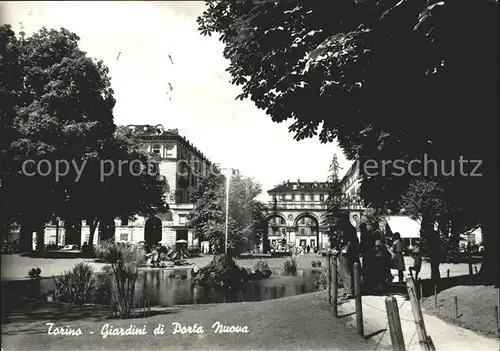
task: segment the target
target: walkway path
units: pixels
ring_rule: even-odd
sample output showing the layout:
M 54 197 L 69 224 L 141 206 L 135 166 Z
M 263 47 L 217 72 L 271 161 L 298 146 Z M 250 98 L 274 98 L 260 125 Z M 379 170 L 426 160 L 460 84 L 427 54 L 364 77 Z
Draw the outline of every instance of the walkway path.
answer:
M 445 322 L 431 315 L 424 313 L 424 321 L 428 335 L 430 336 L 436 349 L 439 350 L 475 350 L 480 351 L 488 350 L 495 351 L 500 349 L 499 341 L 492 338 L 488 338 L 469 330 Z M 386 296 L 362 296 L 363 305 L 364 329 L 364 334 L 368 335 L 380 332 L 370 338 L 378 343 L 374 350 L 392 350 L 390 335 L 387 323 L 387 315 L 385 305 Z M 417 350 L 421 350 L 417 334 L 410 301 L 406 301 L 403 296 L 394 295 L 398 303 L 402 329 L 407 351 Z M 348 315 L 355 311 L 355 304 L 354 300 L 350 300 L 339 305 L 339 316 Z M 350 323 L 355 329 L 355 314 L 349 316 Z
M 24 305 L 22 310 L 2 311 L 5 319 L 2 323 L 2 348 L 7 351 L 12 350 L 120 350 L 196 350 L 200 349 L 235 350 L 361 350 L 374 349 L 375 341 L 361 339 L 348 324 L 348 319 L 335 319 L 332 315 L 326 299 L 326 291 L 273 300 L 225 304 L 178 306 L 173 307 L 164 314 L 153 316 L 145 319 L 125 320 L 106 320 L 102 313 L 71 307 L 58 308 L 54 305 L 42 304 L 35 306 Z M 110 336 L 103 340 L 100 330 L 105 323 L 127 328 L 131 324 L 141 327 L 146 324 L 150 333 L 146 336 Z M 83 336 L 59 336 L 47 335 L 47 322 L 52 322 L 59 326 L 82 327 Z M 225 325 L 233 325 L 248 326 L 249 332 L 245 334 L 213 334 L 212 325 L 217 321 Z M 185 326 L 197 324 L 204 327 L 204 334 L 172 335 L 172 325 L 175 321 Z M 162 336 L 153 336 L 152 331 L 160 323 L 165 325 L 166 334 Z

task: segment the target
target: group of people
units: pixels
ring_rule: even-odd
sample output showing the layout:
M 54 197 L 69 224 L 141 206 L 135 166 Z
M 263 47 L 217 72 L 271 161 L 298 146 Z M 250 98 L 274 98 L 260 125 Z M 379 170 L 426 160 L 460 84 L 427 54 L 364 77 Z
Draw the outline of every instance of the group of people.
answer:
M 353 271 L 354 263 L 359 262 L 362 264 L 361 269 L 361 273 L 364 289 L 382 289 L 385 284 L 393 281 L 391 269 L 397 270 L 400 284 L 404 283 L 404 271 L 406 270 L 403 252 L 405 248 L 404 244 L 399 233 L 392 234 L 392 244 L 387 243 L 382 232 L 378 228 L 378 224 L 374 225 L 367 223 L 361 223 L 360 228 L 360 241 L 358 238 L 356 228 L 351 224 L 348 215 L 341 217 L 338 228 L 338 232 L 334 236 L 331 245 L 334 256 L 338 257 L 339 272 L 345 290 L 344 297 L 351 298 L 354 296 L 353 285 Z M 421 257 L 418 253 L 418 246 L 414 246 L 414 253 L 415 262 L 410 271 L 414 271 L 417 279 L 420 271 L 421 263 Z

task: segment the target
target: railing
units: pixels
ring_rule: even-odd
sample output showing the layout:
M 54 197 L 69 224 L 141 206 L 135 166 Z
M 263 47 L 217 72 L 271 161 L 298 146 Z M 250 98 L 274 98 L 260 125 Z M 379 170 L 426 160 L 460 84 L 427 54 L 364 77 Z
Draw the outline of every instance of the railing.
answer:
M 327 208 L 325 204 L 323 203 L 301 202 L 303 203 L 279 203 L 275 205 L 271 202 L 268 206 L 268 209 L 272 209 L 275 207 L 279 210 L 302 209 L 300 210 L 315 209 L 325 209 Z

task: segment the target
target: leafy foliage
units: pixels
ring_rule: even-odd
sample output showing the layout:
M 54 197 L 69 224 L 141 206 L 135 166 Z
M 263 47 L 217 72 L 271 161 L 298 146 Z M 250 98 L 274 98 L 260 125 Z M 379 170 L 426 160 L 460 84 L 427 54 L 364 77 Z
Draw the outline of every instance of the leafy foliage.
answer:
M 297 263 L 295 258 L 293 257 L 289 257 L 288 259 L 287 257 L 283 263 L 284 272 L 287 274 L 296 274 L 297 272 Z
M 485 235 L 487 264 L 482 266 L 498 270 L 498 241 L 496 217 L 498 202 L 497 150 L 490 143 L 498 138 L 498 1 L 488 0 L 375 1 L 326 0 L 322 1 L 246 1 L 208 0 L 205 12 L 198 19 L 200 34 L 220 33 L 225 46 L 224 55 L 230 62 L 228 69 L 234 84 L 243 87 L 239 99 L 249 98 L 276 122 L 293 119 L 290 129 L 297 140 L 318 135 L 322 142 L 337 140 L 349 159 L 360 161 L 364 177 L 361 195 L 368 206 L 397 212 L 402 195 L 412 180 L 421 178 L 438 182 L 443 190 L 448 203 L 461 210 L 472 223 L 479 221 Z M 423 164 L 401 174 L 393 162 L 398 159 L 407 162 L 422 159 L 425 154 L 430 159 L 448 162 L 448 171 L 426 172 Z M 481 177 L 469 176 L 476 164 L 466 162 L 460 175 L 457 169 L 449 176 L 449 164 L 460 159 L 467 160 L 482 160 Z M 384 172 L 366 174 L 364 166 L 368 160 L 387 161 Z M 464 46 L 465 37 L 479 40 L 472 51 Z
M 261 186 L 252 179 L 234 175 L 229 181 L 229 212 L 228 235 L 228 244 L 241 252 L 250 250 L 259 245 L 265 233 L 266 223 L 266 212 L 263 204 L 255 199 L 261 192 Z M 192 193 L 191 198 L 195 205 L 194 210 L 190 212 L 188 217 L 195 236 L 201 241 L 208 240 L 214 252 L 219 253 L 224 252 L 225 238 L 226 179 L 223 175 L 216 172 L 211 172 L 202 178 Z
M 21 223 L 21 244 L 24 250 L 31 251 L 31 231 L 38 231 L 43 241 L 43 226 L 55 216 L 71 221 L 85 219 L 91 221 L 91 238 L 99 221 L 117 217 L 127 217 L 137 214 L 149 213 L 164 206 L 161 187 L 156 178 L 134 169 L 135 176 L 128 166 L 118 171 L 119 161 L 140 160 L 135 168 L 139 168 L 146 163 L 145 155 L 132 147 L 128 136 L 116 132 L 112 111 L 115 104 L 108 69 L 102 62 L 90 57 L 78 47 L 79 36 L 65 29 L 56 30 L 44 28 L 28 37 L 22 32 L 17 37 L 9 25 L 0 26 L 0 90 L 2 101 L 0 112 L 1 142 L 0 155 L 2 166 L 0 177 L 0 198 L 2 230 L 13 222 Z M 22 173 L 25 160 L 38 161 L 47 160 L 53 168 L 48 176 L 35 175 L 27 176 Z M 116 167 L 113 175 L 102 179 L 101 163 L 109 159 Z M 55 176 L 55 167 L 58 161 L 62 172 L 68 171 L 57 180 Z M 34 167 L 28 164 L 26 171 L 32 172 Z M 84 171 L 80 176 L 74 167 Z
M 97 248 L 96 252 L 97 256 L 110 264 L 111 282 L 111 287 L 112 297 L 119 314 L 122 319 L 130 317 L 134 299 L 135 285 L 139 272 L 138 270 L 145 257 L 145 252 L 142 246 L 117 243 L 113 241 L 103 241 Z
M 94 270 L 89 264 L 82 262 L 75 265 L 75 266 L 72 270 L 65 272 L 60 276 L 54 277 L 55 287 L 56 285 L 55 297 L 58 301 L 78 304 L 79 305 L 86 303 L 93 302 L 97 288 L 97 283 Z
M 29 270 L 28 275 L 29 278 L 40 278 L 41 270 L 40 268 L 33 268 Z
M 258 271 L 265 272 L 270 270 L 269 267 L 268 262 L 265 260 L 261 259 L 254 263 L 253 268 L 253 270 Z
M 195 275 L 194 283 L 198 284 L 208 290 L 222 291 L 226 293 L 243 290 L 245 288 L 248 281 L 248 275 L 246 269 L 237 266 L 230 255 L 220 254 L 222 255 L 215 255 L 212 261 L 206 266 L 200 269 L 200 271 Z

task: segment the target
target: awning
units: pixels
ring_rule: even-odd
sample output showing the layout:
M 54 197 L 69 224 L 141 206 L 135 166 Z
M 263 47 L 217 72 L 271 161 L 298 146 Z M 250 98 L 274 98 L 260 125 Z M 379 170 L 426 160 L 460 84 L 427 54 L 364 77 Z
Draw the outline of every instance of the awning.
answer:
M 387 216 L 387 227 L 389 227 L 385 229 L 389 232 L 387 233 L 390 237 L 394 233 L 399 232 L 402 238 L 420 238 L 420 223 L 407 216 Z

